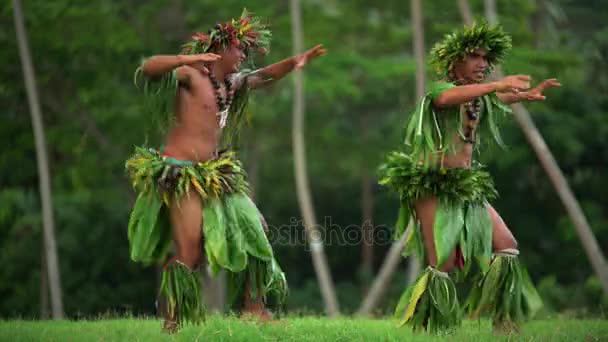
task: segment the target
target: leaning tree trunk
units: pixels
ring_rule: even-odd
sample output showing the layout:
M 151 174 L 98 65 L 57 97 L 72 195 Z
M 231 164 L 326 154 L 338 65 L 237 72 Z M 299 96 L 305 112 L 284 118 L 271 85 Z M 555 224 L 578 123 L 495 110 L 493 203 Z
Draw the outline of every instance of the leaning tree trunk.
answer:
M 27 34 L 25 28 L 22 9 L 20 0 L 13 0 L 14 19 L 20 56 L 25 82 L 28 100 L 34 133 L 39 181 L 43 215 L 44 244 L 46 265 L 51 297 L 52 315 L 53 319 L 60 319 L 64 318 L 60 277 L 54 228 L 53 210 L 50 177 L 46 147 L 46 142 L 44 129 L 37 91 L 34 71 L 29 50 Z
M 540 133 L 536 127 L 528 111 L 521 103 L 512 105 L 514 115 L 523 132 L 536 154 L 541 164 L 548 176 L 560 198 L 568 213 L 589 260 L 602 285 L 605 294 L 608 295 L 608 266 L 595 237 L 583 212 L 566 179 Z M 486 16 L 490 24 L 496 24 L 498 20 L 495 0 L 484 0 Z M 496 72 L 496 77 L 503 77 L 501 70 L 497 67 Z
M 293 130 L 294 168 L 298 201 L 303 218 L 315 270 L 324 301 L 327 314 L 332 317 L 339 315 L 338 303 L 324 250 L 322 235 L 317 226 L 307 173 L 304 133 L 304 122 L 303 118 L 305 109 L 304 96 L 304 81 L 301 71 L 294 71 L 294 78 Z M 300 0 L 290 0 L 290 8 L 292 23 L 292 34 L 294 46 L 294 54 L 302 53 L 303 48 L 303 32 L 301 20 Z
M 408 227 L 402 238 L 392 245 L 381 267 L 380 271 L 357 313 L 357 315 L 364 316 L 370 315 L 373 309 L 380 300 L 397 267 L 400 260 L 400 255 L 405 245 L 406 238 L 413 226 L 413 222 L 410 220 Z M 423 18 L 421 0 L 410 0 L 414 38 L 413 45 L 416 62 L 416 94 L 417 98 L 421 98 L 424 94 L 425 90 L 424 40 Z M 408 283 L 413 282 L 420 269 L 420 261 L 412 255 L 409 259 L 407 278 Z

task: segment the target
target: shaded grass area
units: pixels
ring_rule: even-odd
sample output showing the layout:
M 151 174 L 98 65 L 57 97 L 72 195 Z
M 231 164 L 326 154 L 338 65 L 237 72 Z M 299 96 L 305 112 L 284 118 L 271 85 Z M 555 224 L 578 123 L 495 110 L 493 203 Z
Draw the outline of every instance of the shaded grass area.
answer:
M 414 334 L 407 328 L 396 328 L 396 321 L 385 319 L 357 319 L 347 318 L 333 319 L 313 317 L 290 317 L 268 323 L 241 320 L 233 317 L 211 316 L 204 325 L 196 326 L 186 326 L 178 333 L 172 336 L 160 332 L 161 321 L 154 319 L 116 319 L 81 321 L 28 321 L 22 320 L 0 321 L 0 341 L 7 341 L 242 341 L 434 341 L 438 340 L 455 341 L 608 341 L 608 320 L 541 320 L 529 322 L 523 326 L 522 333 L 517 336 L 498 336 L 493 334 L 489 320 L 473 321 L 465 321 L 460 329 L 437 337 L 426 334 Z

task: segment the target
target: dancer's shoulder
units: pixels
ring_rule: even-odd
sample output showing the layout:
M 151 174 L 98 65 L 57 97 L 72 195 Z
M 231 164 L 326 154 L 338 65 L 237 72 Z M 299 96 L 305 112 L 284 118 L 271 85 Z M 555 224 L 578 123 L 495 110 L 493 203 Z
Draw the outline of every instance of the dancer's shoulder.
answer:
M 436 98 L 442 93 L 445 91 L 454 87 L 457 85 L 453 83 L 446 80 L 438 80 L 436 81 L 430 82 L 427 91 L 426 95 L 432 100 Z

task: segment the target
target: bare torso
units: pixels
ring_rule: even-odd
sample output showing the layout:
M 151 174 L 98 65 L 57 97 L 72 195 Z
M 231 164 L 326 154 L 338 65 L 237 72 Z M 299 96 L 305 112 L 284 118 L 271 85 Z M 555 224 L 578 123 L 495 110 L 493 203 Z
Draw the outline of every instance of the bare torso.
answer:
M 196 72 L 190 79 L 189 86 L 179 86 L 176 96 L 174 111 L 176 120 L 166 139 L 164 154 L 171 157 L 182 160 L 203 161 L 213 158 L 219 145 L 222 131 L 219 127 L 217 115 L 218 109 L 216 102 L 215 91 L 208 77 Z
M 474 145 L 470 143 L 466 143 L 458 134 L 454 137 L 455 152 L 448 152 L 443 154 L 442 159 L 443 167 L 450 168 L 469 168 L 472 162 Z M 471 121 L 464 112 L 462 109 L 459 114 L 462 115 L 463 128 L 462 126 L 461 128 L 463 132 L 468 132 L 474 138 L 476 130 L 479 121 Z

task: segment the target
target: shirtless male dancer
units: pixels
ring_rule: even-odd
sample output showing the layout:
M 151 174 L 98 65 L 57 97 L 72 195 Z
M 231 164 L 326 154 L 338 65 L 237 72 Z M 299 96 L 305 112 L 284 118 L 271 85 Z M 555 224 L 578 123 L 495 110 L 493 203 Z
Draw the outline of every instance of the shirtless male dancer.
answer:
M 288 291 L 285 277 L 274 257 L 272 249 L 265 234 L 266 226 L 264 219 L 248 195 L 248 186 L 242 165 L 229 148 L 242 123 L 249 90 L 269 85 L 325 53 L 323 47 L 319 45 L 301 54 L 257 70 L 248 69 L 256 53 L 266 53 L 270 40 L 270 33 L 259 19 L 244 11 L 241 17 L 216 26 L 206 33 L 197 33 L 184 45 L 179 55 L 158 55 L 145 60 L 139 70 L 147 93 L 154 97 L 157 112 L 150 115 L 170 116 L 170 127 L 163 149 L 136 148 L 135 154 L 126 162 L 126 168 L 139 195 L 132 211 L 128 229 L 132 260 L 146 262 L 165 262 L 172 241 L 177 254 L 164 265 L 160 295 L 165 318 L 164 329 L 172 333 L 184 322 L 198 323 L 205 317 L 201 295 L 199 271 L 204 251 L 212 271 L 227 270 L 229 298 L 243 302 L 242 311 L 269 320 L 270 314 L 264 306 L 271 296 L 274 302 L 283 302 Z M 173 108 L 155 101 L 164 96 L 173 101 Z

